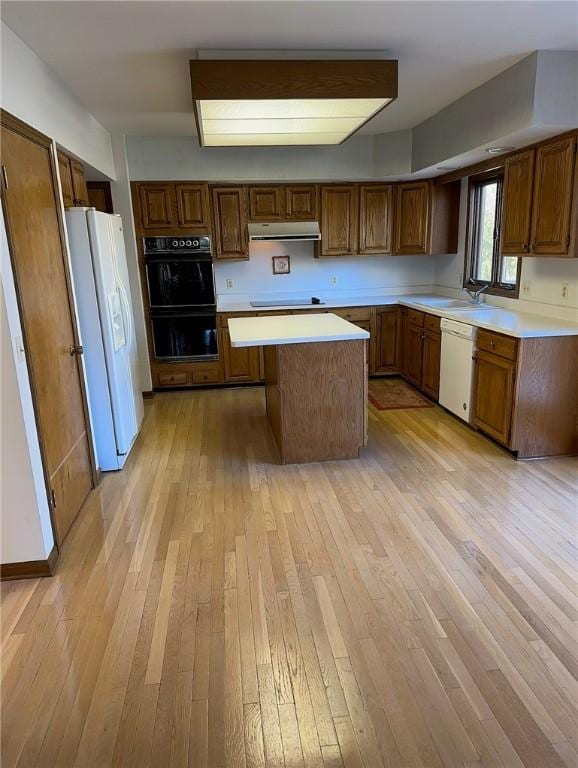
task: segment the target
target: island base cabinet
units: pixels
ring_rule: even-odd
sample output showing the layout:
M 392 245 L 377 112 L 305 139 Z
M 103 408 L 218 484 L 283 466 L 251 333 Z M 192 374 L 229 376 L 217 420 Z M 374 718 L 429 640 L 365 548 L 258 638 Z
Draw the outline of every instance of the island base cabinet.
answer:
M 264 347 L 267 414 L 283 464 L 300 463 L 358 458 L 360 449 L 366 443 L 367 415 L 366 345 L 364 340 L 289 344 Z

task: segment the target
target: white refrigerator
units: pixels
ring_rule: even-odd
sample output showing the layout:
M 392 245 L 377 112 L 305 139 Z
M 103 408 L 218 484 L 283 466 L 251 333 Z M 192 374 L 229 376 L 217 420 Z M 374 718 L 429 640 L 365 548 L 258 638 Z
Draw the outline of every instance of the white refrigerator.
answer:
M 138 376 L 138 360 L 128 273 L 121 218 L 117 215 L 103 213 L 91 208 L 71 208 L 66 211 L 66 222 L 70 249 L 71 267 L 81 340 L 84 351 L 84 364 L 91 424 L 98 467 L 104 471 L 122 469 L 141 426 L 144 411 Z

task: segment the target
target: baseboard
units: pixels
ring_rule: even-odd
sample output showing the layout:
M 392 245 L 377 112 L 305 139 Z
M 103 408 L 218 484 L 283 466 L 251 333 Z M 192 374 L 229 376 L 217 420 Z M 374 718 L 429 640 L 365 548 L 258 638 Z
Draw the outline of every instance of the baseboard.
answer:
M 53 575 L 59 556 L 57 548 L 53 547 L 47 559 L 4 564 L 0 564 L 0 581 L 22 579 L 39 578 Z
M 149 391 L 143 391 L 142 394 L 143 399 L 153 399 L 155 396 L 155 392 L 151 390 L 147 390 Z

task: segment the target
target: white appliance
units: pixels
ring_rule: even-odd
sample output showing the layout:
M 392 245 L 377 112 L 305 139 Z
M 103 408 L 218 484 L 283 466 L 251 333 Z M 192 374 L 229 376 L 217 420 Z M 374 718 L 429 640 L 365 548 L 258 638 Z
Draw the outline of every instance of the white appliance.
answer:
M 144 409 L 138 381 L 138 362 L 127 264 L 120 216 L 103 213 L 91 208 L 73 208 L 66 211 L 66 222 L 70 247 L 71 265 L 81 340 L 84 350 L 84 362 L 91 424 L 98 467 L 103 471 L 122 469 L 142 423 Z
M 441 351 L 439 404 L 465 421 L 469 423 L 472 391 L 473 373 L 473 355 L 476 341 L 477 327 L 449 319 L 441 318 Z

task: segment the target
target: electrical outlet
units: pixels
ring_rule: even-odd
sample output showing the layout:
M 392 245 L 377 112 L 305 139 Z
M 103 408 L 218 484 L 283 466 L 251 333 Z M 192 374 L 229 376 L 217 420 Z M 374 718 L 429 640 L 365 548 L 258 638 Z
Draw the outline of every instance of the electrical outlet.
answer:
M 564 300 L 568 300 L 569 292 L 569 286 L 568 282 L 564 282 L 561 286 L 561 299 Z
M 331 276 L 330 279 L 330 284 L 332 285 L 336 285 L 337 283 L 337 277 L 335 276 Z
M 232 279 L 226 279 L 226 288 L 228 289 L 232 289 L 234 284 Z
M 522 292 L 525 296 L 526 295 L 530 294 L 531 290 L 531 281 L 529 280 L 524 280 L 522 284 Z

